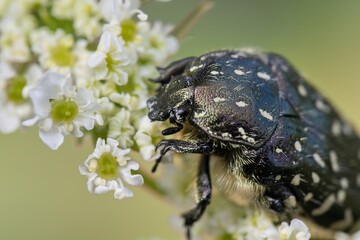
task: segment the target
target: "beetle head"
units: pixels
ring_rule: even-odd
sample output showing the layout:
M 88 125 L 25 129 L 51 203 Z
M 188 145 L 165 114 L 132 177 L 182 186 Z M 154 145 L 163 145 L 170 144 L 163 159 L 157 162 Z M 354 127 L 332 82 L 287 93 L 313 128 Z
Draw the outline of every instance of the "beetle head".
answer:
M 154 97 L 150 98 L 147 102 L 148 111 L 148 117 L 153 121 L 164 121 L 170 118 L 170 123 L 179 123 L 184 122 L 187 116 L 191 111 L 192 104 L 193 100 L 193 90 L 194 92 L 193 80 L 191 77 L 187 77 L 182 75 L 177 76 L 173 77 L 169 81 L 165 83 L 159 88 L 157 93 Z

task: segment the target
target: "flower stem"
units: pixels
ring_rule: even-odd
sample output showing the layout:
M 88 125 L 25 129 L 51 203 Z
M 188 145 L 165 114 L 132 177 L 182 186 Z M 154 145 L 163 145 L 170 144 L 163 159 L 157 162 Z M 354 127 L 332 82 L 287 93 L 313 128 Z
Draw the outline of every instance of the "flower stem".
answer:
M 202 0 L 202 1 L 198 3 L 192 11 L 177 25 L 171 33 L 173 35 L 176 37 L 180 40 L 188 34 L 189 32 L 198 21 L 212 8 L 213 4 L 214 3 L 210 0 Z

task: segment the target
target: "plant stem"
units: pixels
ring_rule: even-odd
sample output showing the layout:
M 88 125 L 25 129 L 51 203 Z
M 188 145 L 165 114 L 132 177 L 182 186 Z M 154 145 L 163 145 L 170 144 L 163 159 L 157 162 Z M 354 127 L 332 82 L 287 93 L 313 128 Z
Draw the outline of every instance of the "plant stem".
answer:
M 203 0 L 197 5 L 196 5 L 194 9 L 177 25 L 171 33 L 173 35 L 179 39 L 180 40 L 188 34 L 189 32 L 198 21 L 210 10 L 214 3 L 210 0 Z

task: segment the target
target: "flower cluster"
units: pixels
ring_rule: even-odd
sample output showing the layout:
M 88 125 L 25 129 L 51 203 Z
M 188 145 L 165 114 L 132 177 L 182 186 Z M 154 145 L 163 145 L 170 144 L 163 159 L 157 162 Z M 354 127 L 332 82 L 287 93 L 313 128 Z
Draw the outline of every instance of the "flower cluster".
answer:
M 130 152 L 139 152 L 145 160 L 153 159 L 155 154 L 154 147 L 157 137 L 153 132 L 154 127 L 146 120 L 146 100 L 153 89 L 147 79 L 157 77 L 156 66 L 163 64 L 166 59 L 177 51 L 178 45 L 176 38 L 170 35 L 172 27 L 158 22 L 150 23 L 146 14 L 140 10 L 141 5 L 139 0 L 25 0 L 5 0 L 0 2 L 0 133 L 11 133 L 22 127 L 38 126 L 40 139 L 52 149 L 59 149 L 66 135 L 71 135 L 79 139 L 89 133 L 97 143 L 94 151 L 80 168 L 80 172 L 88 177 L 88 190 L 93 193 L 102 193 L 113 190 L 117 199 L 132 196 L 132 192 L 123 185 L 123 181 L 131 185 L 143 185 L 142 176 L 132 174 L 130 170 L 137 170 L 140 166 L 129 158 Z
M 155 90 L 148 80 L 157 76 L 156 66 L 164 64 L 167 59 L 178 50 L 178 41 L 171 33 L 172 27 L 159 22 L 150 23 L 147 16 L 141 9 L 140 0 L 0 0 L 0 133 L 11 133 L 20 128 L 36 126 L 42 141 L 53 150 L 59 149 L 68 134 L 80 139 L 89 134 L 96 143 L 94 150 L 79 168 L 81 174 L 88 178 L 87 185 L 88 191 L 95 194 L 102 194 L 113 190 L 115 199 L 131 198 L 133 194 L 128 186 L 144 185 L 143 175 L 131 172 L 139 170 L 139 163 L 132 160 L 131 156 L 138 156 L 147 161 L 153 160 L 159 157 L 154 145 L 162 139 L 159 123 L 151 123 L 146 114 L 146 101 Z M 217 239 L 241 239 L 306 240 L 310 238 L 310 234 L 305 224 L 297 219 L 279 226 L 274 225 L 272 219 L 264 212 L 234 206 L 220 195 L 215 199 L 196 230 L 197 235 Z M 188 199 L 186 193 L 191 180 L 182 168 L 168 167 L 160 181 L 155 180 L 147 185 L 159 190 L 170 201 L 183 203 Z M 351 237 L 338 232 L 337 239 L 351 239 Z M 183 169 L 190 169 L 186 164 Z
M 199 223 L 199 227 L 196 228 L 196 234 L 200 236 L 207 236 L 211 239 L 227 239 L 246 240 L 250 239 L 269 240 L 310 240 L 311 235 L 306 225 L 299 219 L 293 219 L 290 224 L 283 222 L 278 226 L 275 225 L 273 217 L 267 212 L 261 209 L 247 208 L 243 208 L 233 204 L 221 195 L 218 195 L 215 202 L 210 205 L 209 209 L 205 215 L 206 220 Z

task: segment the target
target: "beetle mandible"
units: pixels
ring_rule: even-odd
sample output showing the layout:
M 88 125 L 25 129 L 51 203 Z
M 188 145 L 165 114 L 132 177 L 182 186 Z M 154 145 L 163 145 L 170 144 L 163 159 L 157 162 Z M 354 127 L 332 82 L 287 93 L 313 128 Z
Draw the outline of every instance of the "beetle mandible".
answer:
M 201 216 L 210 202 L 212 191 L 209 164 L 211 156 L 221 157 L 223 164 L 222 172 L 226 175 L 232 176 L 231 181 L 248 181 L 253 187 L 254 191 L 252 197 L 276 212 L 303 215 L 323 227 L 338 230 L 351 231 L 360 217 L 360 149 L 360 139 L 348 122 L 343 119 L 326 99 L 299 74 L 289 62 L 277 54 L 237 50 L 224 50 L 207 53 L 199 57 L 190 57 L 176 61 L 164 68 L 159 69 L 160 77 L 153 81 L 161 84 L 156 95 L 147 101 L 148 117 L 153 121 L 164 121 L 168 119 L 173 126 L 162 131 L 162 135 L 171 135 L 184 129 L 187 139 L 179 140 L 163 140 L 156 146 L 161 148 L 161 157 L 169 150 L 181 153 L 197 153 L 202 155 L 198 170 L 197 187 L 197 206 L 183 215 L 189 236 L 191 227 Z M 158 158 L 153 169 L 155 171 L 162 158 Z

